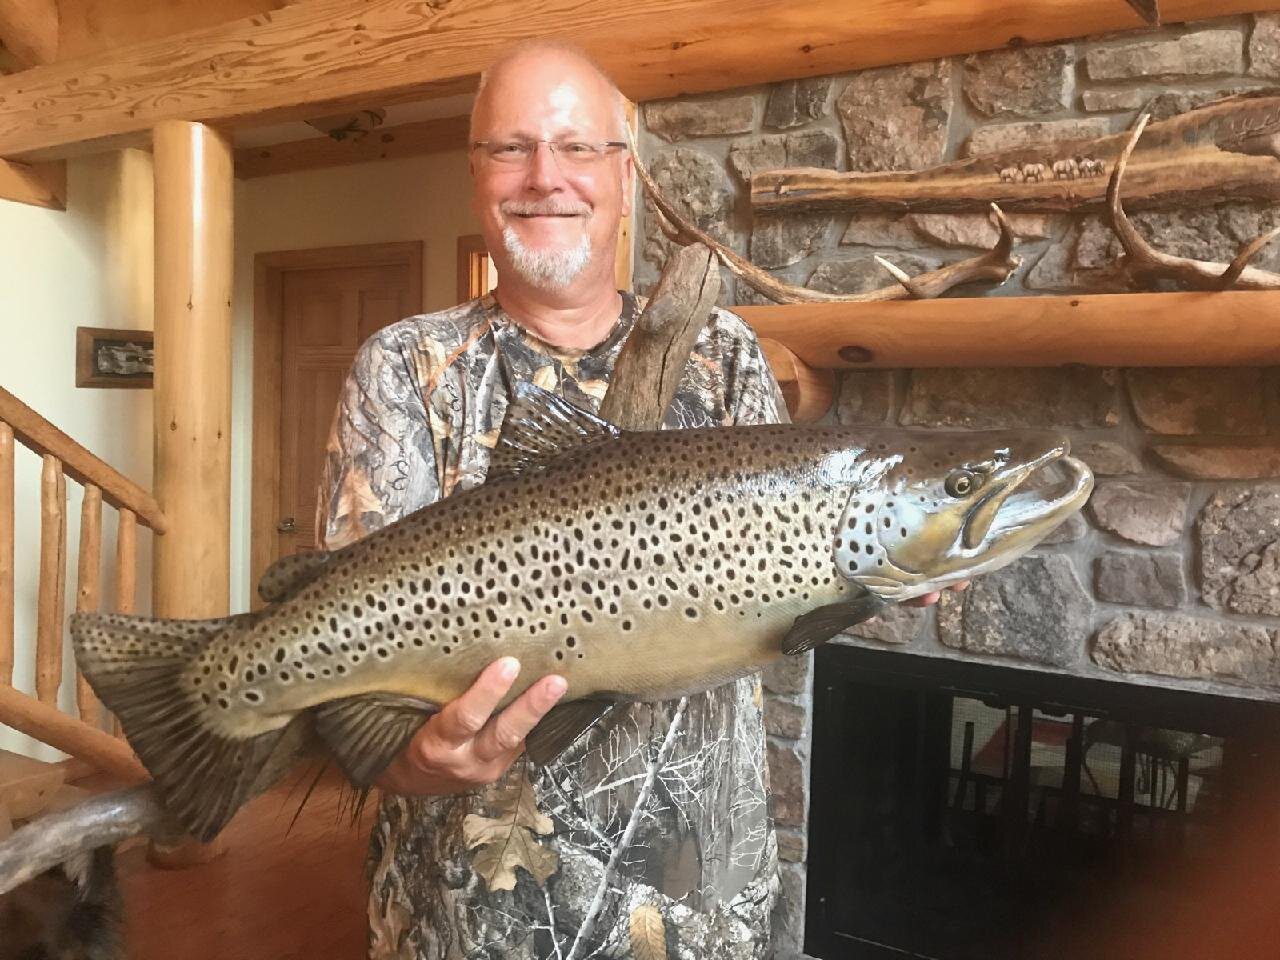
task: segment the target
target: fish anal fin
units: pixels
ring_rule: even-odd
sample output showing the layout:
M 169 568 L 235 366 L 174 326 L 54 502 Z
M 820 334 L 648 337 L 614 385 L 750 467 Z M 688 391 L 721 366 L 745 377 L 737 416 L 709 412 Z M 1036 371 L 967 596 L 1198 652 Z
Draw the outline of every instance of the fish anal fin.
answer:
M 368 787 L 405 747 L 429 716 L 438 710 L 438 705 L 413 697 L 393 694 L 367 693 L 326 702 L 312 708 L 316 731 L 348 779 L 357 786 Z
M 822 606 L 796 618 L 782 642 L 782 652 L 792 657 L 812 650 L 847 628 L 863 622 L 875 616 L 889 604 L 871 591 L 865 591 L 860 595 L 835 603 Z
M 259 580 L 257 591 L 260 598 L 267 603 L 280 602 L 289 598 L 325 571 L 333 556 L 329 551 L 318 550 L 284 556 L 270 565 Z
M 521 382 L 516 384 L 488 467 L 487 481 L 516 476 L 526 471 L 539 469 L 568 452 L 598 441 L 621 436 L 620 429 L 607 421 L 532 384 Z
M 609 713 L 616 705 L 616 700 L 584 699 L 559 704 L 551 709 L 526 737 L 526 754 L 533 762 L 544 765 L 553 761 L 589 728 Z

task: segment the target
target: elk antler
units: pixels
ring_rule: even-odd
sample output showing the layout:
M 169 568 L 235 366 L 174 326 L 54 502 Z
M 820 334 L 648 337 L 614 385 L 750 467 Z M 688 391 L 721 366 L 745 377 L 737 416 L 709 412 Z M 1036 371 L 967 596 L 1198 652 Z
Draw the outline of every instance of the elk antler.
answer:
M 876 256 L 876 260 L 899 284 L 860 294 L 831 294 L 783 282 L 765 270 L 753 264 L 682 217 L 660 191 L 639 157 L 634 138 L 628 128 L 627 134 L 636 170 L 645 190 L 659 212 L 659 227 L 669 239 L 684 246 L 698 242 L 707 246 L 731 272 L 761 294 L 778 303 L 835 302 L 873 302 L 914 298 L 925 299 L 938 297 L 953 287 L 964 283 L 985 281 L 998 284 L 1005 281 L 1021 261 L 1012 255 L 1014 235 L 1002 211 L 993 203 L 992 208 L 1000 229 L 1000 237 L 995 247 L 985 253 L 912 277 L 882 258 Z
M 164 836 L 179 836 L 183 831 L 170 823 L 156 797 L 153 785 L 147 784 L 95 797 L 62 811 L 48 814 L 18 829 L 0 844 L 0 896 L 45 871 L 82 853 L 116 843 L 140 833 L 154 833 Z
M 1137 121 L 1129 140 L 1117 158 L 1107 187 L 1107 201 L 1112 228 L 1124 249 L 1123 268 L 1134 276 L 1163 277 L 1177 281 L 1195 289 L 1221 290 L 1233 287 L 1252 290 L 1280 290 L 1280 274 L 1248 266 L 1249 261 L 1272 240 L 1280 235 L 1280 228 L 1273 229 L 1244 245 L 1230 264 L 1186 258 L 1164 253 L 1156 249 L 1142 237 L 1124 212 L 1120 196 L 1120 186 L 1127 163 L 1151 115 L 1144 113 Z

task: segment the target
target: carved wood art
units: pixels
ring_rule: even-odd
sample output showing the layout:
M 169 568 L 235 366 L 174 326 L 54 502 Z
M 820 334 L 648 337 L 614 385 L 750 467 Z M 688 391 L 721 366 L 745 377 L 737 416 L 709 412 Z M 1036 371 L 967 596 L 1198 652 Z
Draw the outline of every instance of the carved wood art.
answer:
M 1103 206 L 1108 176 L 1129 139 L 1128 132 L 1108 136 L 1014 148 L 915 171 L 867 173 L 798 168 L 757 172 L 751 179 L 751 201 L 754 212 L 812 212 L 820 210 L 903 213 L 912 211 L 947 212 L 982 211 L 995 202 L 1007 211 L 1062 212 Z M 1133 208 L 1169 207 L 1229 199 L 1280 200 L 1280 90 L 1265 90 L 1227 98 L 1152 124 L 1131 159 L 1126 177 L 1127 204 Z

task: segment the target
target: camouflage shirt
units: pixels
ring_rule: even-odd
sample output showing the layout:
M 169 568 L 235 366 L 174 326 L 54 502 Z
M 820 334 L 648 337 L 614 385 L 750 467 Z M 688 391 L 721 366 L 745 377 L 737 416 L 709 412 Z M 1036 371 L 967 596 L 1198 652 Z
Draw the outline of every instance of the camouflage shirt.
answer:
M 641 704 L 614 711 L 551 765 L 538 769 L 519 761 L 501 782 L 472 794 L 421 799 L 385 796 L 370 840 L 370 957 L 410 960 L 575 960 L 588 957 L 753 960 L 769 954 L 769 917 L 777 887 L 776 843 L 767 814 L 762 692 L 755 676 L 676 703 Z M 482 483 L 514 382 L 529 381 L 592 411 L 599 409 L 614 362 L 641 306 L 625 293 L 623 311 L 612 333 L 585 351 L 554 347 L 512 322 L 491 295 L 444 312 L 413 317 L 383 329 L 362 347 L 345 384 L 328 445 L 320 491 L 319 541 L 333 550 L 444 496 Z M 741 319 L 717 309 L 698 340 L 664 425 L 669 428 L 775 422 L 785 417 L 777 389 L 754 335 Z M 530 782 L 549 835 L 536 837 L 555 870 L 543 885 L 521 866 L 512 890 L 489 890 L 465 842 L 463 824 L 468 815 L 500 819 Z M 648 799 L 636 810 L 642 788 L 659 758 Z M 634 832 L 620 850 L 629 822 Z

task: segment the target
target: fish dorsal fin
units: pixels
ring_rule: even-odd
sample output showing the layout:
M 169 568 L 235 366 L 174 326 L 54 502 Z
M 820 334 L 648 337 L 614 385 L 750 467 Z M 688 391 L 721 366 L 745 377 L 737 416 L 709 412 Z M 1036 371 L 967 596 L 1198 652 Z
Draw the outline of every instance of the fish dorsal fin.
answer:
M 333 556 L 331 552 L 320 550 L 288 555 L 271 564 L 261 577 L 257 589 L 259 597 L 264 601 L 270 603 L 280 602 L 289 598 L 317 577 L 325 570 Z
M 845 629 L 865 621 L 875 616 L 887 606 L 886 601 L 870 591 L 863 589 L 860 593 L 846 600 L 822 606 L 796 618 L 782 643 L 782 652 L 787 655 L 794 656 L 810 651 Z
M 622 431 L 611 423 L 532 384 L 521 382 L 516 384 L 497 442 L 491 456 L 487 479 L 491 480 L 515 476 L 527 471 L 541 468 L 563 454 L 595 442 L 620 436 Z

